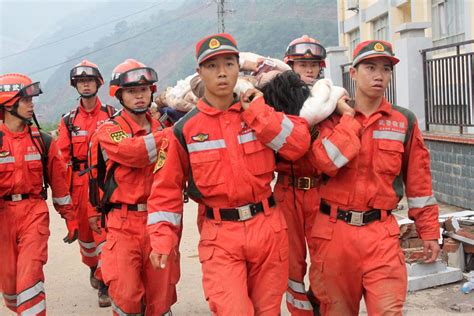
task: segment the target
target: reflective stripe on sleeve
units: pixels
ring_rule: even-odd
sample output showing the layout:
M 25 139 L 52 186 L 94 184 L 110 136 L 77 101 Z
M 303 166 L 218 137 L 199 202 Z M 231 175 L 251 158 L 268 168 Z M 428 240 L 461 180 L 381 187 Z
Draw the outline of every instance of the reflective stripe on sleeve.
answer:
M 67 196 L 59 198 L 57 198 L 53 197 L 53 203 L 56 204 L 63 206 L 64 205 L 72 204 L 72 200 L 70 196 L 71 195 L 67 195 Z
M 106 150 L 103 149 L 101 150 L 102 154 L 103 157 L 105 162 L 107 162 L 109 160 Z
M 373 134 L 373 139 L 383 139 L 394 140 L 404 142 L 405 138 L 405 133 L 401 133 L 392 131 L 374 131 Z
M 25 302 L 30 300 L 38 295 L 43 292 L 44 294 L 44 285 L 43 281 L 40 281 L 33 286 L 21 292 L 17 297 L 17 306 L 19 306 Z
M 290 135 L 294 127 L 294 125 L 292 121 L 285 115 L 284 114 L 283 119 L 281 125 L 282 129 L 278 135 L 269 143 L 265 144 L 269 147 L 278 152 L 286 142 L 287 137 Z
M 144 140 L 148 155 L 150 163 L 156 162 L 157 158 L 157 150 L 154 136 L 152 135 L 154 134 L 149 134 L 145 136 L 144 136 L 143 140 Z
M 417 197 L 411 198 L 407 198 L 409 208 L 422 208 L 429 205 L 434 205 L 437 203 L 436 199 L 432 194 L 431 196 Z
M 155 224 L 159 222 L 168 222 L 178 227 L 181 223 L 181 219 L 182 215 L 170 212 L 160 211 L 154 213 L 148 214 L 148 220 L 147 225 L 151 225 Z
M 34 161 L 41 160 L 41 156 L 38 152 L 38 154 L 30 154 L 24 155 L 24 160 L 27 161 Z
M 200 142 L 197 142 L 189 144 L 187 144 L 188 151 L 189 153 L 193 152 L 209 150 L 214 149 L 226 148 L 226 145 L 224 139 L 220 139 L 216 140 Z
M 313 308 L 310 302 L 296 299 L 294 297 L 291 293 L 287 292 L 286 293 L 286 298 L 288 303 L 292 305 L 297 309 L 303 310 L 307 310 L 309 311 L 313 310 Z
M 340 151 L 329 139 L 325 138 L 322 142 L 328 156 L 334 164 L 336 167 L 340 168 L 346 164 L 347 164 L 349 160 L 343 155 Z

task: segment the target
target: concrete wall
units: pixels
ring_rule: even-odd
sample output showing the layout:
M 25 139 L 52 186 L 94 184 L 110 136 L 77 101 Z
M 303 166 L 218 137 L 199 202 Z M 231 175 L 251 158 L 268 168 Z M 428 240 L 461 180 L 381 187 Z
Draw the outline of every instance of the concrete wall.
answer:
M 431 169 L 433 181 L 433 189 L 437 200 L 453 205 L 464 208 L 474 210 L 474 144 L 469 144 L 429 140 L 424 140 L 430 152 L 431 158 Z

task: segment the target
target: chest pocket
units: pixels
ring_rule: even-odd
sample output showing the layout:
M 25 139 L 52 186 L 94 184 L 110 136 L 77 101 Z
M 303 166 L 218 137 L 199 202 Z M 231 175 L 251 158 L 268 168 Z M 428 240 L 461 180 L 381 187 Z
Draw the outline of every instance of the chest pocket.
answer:
M 194 180 L 197 185 L 201 187 L 206 187 L 221 184 L 225 182 L 225 175 L 222 170 L 221 157 L 219 150 L 208 150 L 206 151 L 195 152 L 190 154 L 190 162 L 192 170 Z
M 242 144 L 243 149 L 245 158 L 246 166 L 250 173 L 254 175 L 260 175 L 272 172 L 276 169 L 275 160 L 275 155 L 272 149 L 267 147 L 258 141 L 250 141 Z
M 402 156 L 404 149 L 403 143 L 397 141 L 389 140 L 379 140 L 375 149 L 374 158 L 374 169 L 377 173 L 381 173 L 393 175 L 397 175 L 401 172 Z
M 14 177 L 13 175 L 14 169 L 14 157 L 10 156 L 6 157 L 0 158 L 0 195 L 2 195 L 5 193 L 1 191 L 10 189 L 13 185 L 13 181 Z
M 84 159 L 87 157 L 88 145 L 87 136 L 85 135 L 81 135 L 75 136 L 73 133 L 71 137 L 71 141 L 73 148 L 73 153 L 74 157 L 82 159 Z
M 31 155 L 32 159 L 28 161 L 26 155 L 25 157 L 25 161 L 28 167 L 29 173 L 29 180 L 34 187 L 38 187 L 37 186 L 41 187 L 43 183 L 43 167 L 40 154 L 36 154 L 38 155 Z

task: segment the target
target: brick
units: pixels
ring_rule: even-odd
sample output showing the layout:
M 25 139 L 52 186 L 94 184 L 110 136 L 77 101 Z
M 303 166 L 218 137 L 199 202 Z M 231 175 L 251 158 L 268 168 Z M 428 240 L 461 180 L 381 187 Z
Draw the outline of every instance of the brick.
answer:
M 423 248 L 404 248 L 406 249 L 402 249 L 404 253 L 406 263 L 424 262 L 424 255 Z
M 460 242 L 457 241 L 451 238 L 445 238 L 444 241 L 443 246 L 443 250 L 448 253 L 453 253 L 457 251 L 458 250 L 460 246 Z
M 453 175 L 458 176 L 462 175 L 461 174 L 461 170 L 460 166 L 455 166 L 457 165 L 453 166 Z

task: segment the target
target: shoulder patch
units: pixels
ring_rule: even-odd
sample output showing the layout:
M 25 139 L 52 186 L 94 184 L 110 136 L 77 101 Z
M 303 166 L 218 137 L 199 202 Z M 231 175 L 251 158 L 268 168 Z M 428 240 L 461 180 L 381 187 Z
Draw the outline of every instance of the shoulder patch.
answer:
M 166 150 L 169 142 L 167 138 L 163 138 L 159 153 L 158 154 L 157 161 L 154 168 L 153 173 L 155 173 L 163 167 L 165 163 L 167 156 Z
M 122 130 L 120 130 L 113 132 L 108 129 L 109 135 L 112 141 L 117 142 L 115 143 L 120 143 L 123 139 L 128 138 L 128 135 Z

